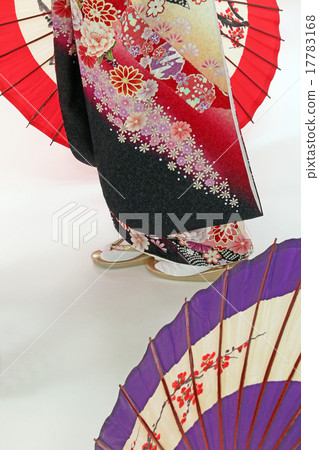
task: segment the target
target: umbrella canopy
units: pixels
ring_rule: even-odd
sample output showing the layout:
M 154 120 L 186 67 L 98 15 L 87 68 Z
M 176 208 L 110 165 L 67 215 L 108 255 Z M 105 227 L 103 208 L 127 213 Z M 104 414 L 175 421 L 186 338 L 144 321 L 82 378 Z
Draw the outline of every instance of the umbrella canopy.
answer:
M 49 0 L 8 0 L 0 4 L 0 90 L 7 99 L 18 108 L 31 124 L 62 145 L 68 146 L 58 99 L 54 66 L 53 34 L 51 16 L 51 5 Z M 215 0 L 216 8 L 222 35 L 226 60 L 233 90 L 235 104 L 240 128 L 247 124 L 268 93 L 269 86 L 277 67 L 277 61 L 281 38 L 279 34 L 279 9 L 275 0 L 262 0 L 230 2 L 222 0 Z M 202 69 L 215 72 L 218 76 L 219 66 L 213 56 L 203 63 Z M 185 8 L 201 5 L 202 0 L 183 0 L 176 3 Z M 60 0 L 55 6 L 66 14 L 70 14 L 69 0 Z M 99 3 L 108 4 L 105 0 Z
M 274 245 L 261 255 L 234 268 L 207 289 L 199 291 L 182 309 L 173 322 L 163 328 L 150 344 L 142 361 L 130 374 L 120 392 L 118 400 L 110 417 L 106 421 L 96 442 L 96 450 L 105 449 L 220 449 L 298 448 L 300 441 L 300 240 L 289 240 L 278 245 Z

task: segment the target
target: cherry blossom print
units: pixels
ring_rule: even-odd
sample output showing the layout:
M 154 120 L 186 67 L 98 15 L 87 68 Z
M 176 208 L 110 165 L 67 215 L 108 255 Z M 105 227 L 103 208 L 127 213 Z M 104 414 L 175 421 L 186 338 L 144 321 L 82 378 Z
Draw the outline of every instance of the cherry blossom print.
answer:
M 108 28 L 117 20 L 117 13 L 116 9 L 111 5 L 113 4 L 108 3 L 103 0 L 83 0 L 83 12 L 86 18 L 93 21 L 98 22 L 103 22 Z
M 228 248 L 234 252 L 239 254 L 240 255 L 244 255 L 248 253 L 251 248 L 252 244 L 251 240 L 241 234 L 238 234 L 234 239 L 234 240 L 229 242 L 228 244 Z
M 208 0 L 192 0 L 196 5 L 200 5 L 200 4 L 205 2 Z
M 144 234 L 137 231 L 133 229 L 130 229 L 130 234 L 133 246 L 134 246 L 138 251 L 143 252 L 149 248 L 149 242 L 147 238 Z
M 56 0 L 53 4 L 53 9 L 56 15 L 57 14 L 59 17 L 64 18 L 70 18 L 71 16 L 71 11 L 70 0 Z
M 106 26 L 104 22 L 96 22 L 85 19 L 81 28 L 82 37 L 81 38 L 81 42 L 87 49 L 87 55 L 92 56 L 100 57 L 105 53 L 113 46 L 115 42 L 114 37 L 114 31 Z
M 142 446 L 142 450 L 157 450 L 157 445 L 153 439 L 151 435 L 148 434 L 147 437 L 147 442 Z M 159 441 L 160 439 L 160 434 L 158 434 L 154 432 L 155 433 L 153 433 L 156 440 Z
M 142 101 L 146 101 L 152 98 L 156 93 L 158 89 L 158 83 L 154 80 L 148 79 L 147 81 L 143 81 L 142 86 L 138 93 L 137 94 L 137 98 Z
M 131 66 L 123 66 L 119 65 L 119 66 L 110 72 L 110 80 L 114 88 L 117 90 L 118 94 L 121 94 L 125 96 L 131 96 L 138 92 L 142 87 L 143 80 L 143 76 L 138 70 Z
M 125 124 L 127 129 L 132 132 L 138 131 L 143 128 L 146 124 L 147 120 L 144 114 L 142 113 L 135 113 L 127 117 Z
M 190 75 L 184 78 L 184 80 L 179 83 L 177 87 L 177 93 L 191 106 L 200 112 L 202 112 L 210 107 L 216 98 L 214 84 L 209 81 L 203 75 L 199 74 L 197 75 Z
M 178 389 L 185 383 L 187 372 L 183 372 L 179 374 L 178 373 L 177 379 L 172 384 L 173 389 L 176 390 Z
M 210 354 L 209 353 L 205 355 L 202 357 L 202 361 L 201 366 L 205 372 L 214 364 L 214 358 L 216 355 L 216 353 L 214 352 Z
M 174 122 L 170 128 L 170 134 L 173 139 L 177 141 L 184 141 L 189 137 L 192 130 L 189 124 L 185 122 L 181 121 L 176 121 L 178 122 Z
M 147 5 L 148 7 L 146 14 L 147 17 L 156 17 L 164 11 L 165 0 L 150 0 Z
M 203 257 L 207 260 L 208 264 L 218 264 L 218 263 L 222 256 L 221 255 L 218 251 L 219 250 L 210 249 L 208 252 L 204 253 L 203 252 Z
M 199 57 L 199 49 L 197 45 L 197 44 L 191 42 L 182 45 L 181 52 L 186 55 L 189 56 Z

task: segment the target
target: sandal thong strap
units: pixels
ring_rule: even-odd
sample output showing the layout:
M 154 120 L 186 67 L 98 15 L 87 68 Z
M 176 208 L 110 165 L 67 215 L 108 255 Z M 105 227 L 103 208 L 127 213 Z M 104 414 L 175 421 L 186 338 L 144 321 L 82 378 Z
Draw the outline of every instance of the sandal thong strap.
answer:
M 117 240 L 110 245 L 110 250 L 128 251 L 132 251 L 137 252 L 137 250 L 132 246 L 128 244 L 123 244 L 122 246 L 122 242 L 124 242 L 124 239 L 122 238 Z

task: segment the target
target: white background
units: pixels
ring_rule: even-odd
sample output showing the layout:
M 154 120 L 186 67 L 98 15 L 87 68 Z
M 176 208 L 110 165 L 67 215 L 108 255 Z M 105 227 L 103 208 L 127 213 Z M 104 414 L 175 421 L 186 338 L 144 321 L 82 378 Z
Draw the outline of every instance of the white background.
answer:
M 1 230 L 0 275 L 1 279 L 0 354 L 1 392 L 0 447 L 6 450 L 44 450 L 90 449 L 105 419 L 111 412 L 118 394 L 118 384 L 123 383 L 131 369 L 139 363 L 145 351 L 149 336 L 154 337 L 158 330 L 173 319 L 181 307 L 185 296 L 189 298 L 198 290 L 207 287 L 205 283 L 184 283 L 157 279 L 141 267 L 106 271 L 93 265 L 90 259 L 91 252 L 117 237 L 106 208 L 95 170 L 75 160 L 68 150 L 56 143 L 50 148 L 48 138 L 33 128 L 26 129 L 26 120 L 3 98 L 0 103 L 1 123 L 0 143 L 1 147 Z M 277 236 L 279 242 L 300 236 L 300 14 L 298 1 L 282 0 L 278 3 L 282 9 L 281 34 L 285 41 L 280 52 L 279 65 L 282 70 L 277 72 L 270 89 L 271 99 L 266 100 L 255 116 L 255 125 L 248 125 L 244 131 L 244 137 L 264 211 L 264 217 L 246 222 L 254 242 L 256 255 L 265 250 Z M 98 235 L 78 250 L 52 241 L 51 236 L 52 214 L 72 201 L 98 211 Z

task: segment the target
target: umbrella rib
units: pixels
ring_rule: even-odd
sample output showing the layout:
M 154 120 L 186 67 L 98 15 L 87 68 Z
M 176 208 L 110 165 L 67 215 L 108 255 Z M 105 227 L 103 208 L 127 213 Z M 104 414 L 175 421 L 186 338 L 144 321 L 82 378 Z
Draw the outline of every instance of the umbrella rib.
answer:
M 234 440 L 233 449 L 235 450 L 237 442 L 238 435 L 239 421 L 241 406 L 242 396 L 246 373 L 248 361 L 251 340 L 255 325 L 262 295 L 268 274 L 270 265 L 276 245 L 277 239 L 275 239 L 271 249 L 266 268 L 264 274 L 259 294 L 258 299 L 256 304 L 253 318 L 249 335 L 247 347 L 241 375 L 239 388 L 238 393 L 237 409 L 236 418 L 236 422 Z
M 41 106 L 30 120 L 26 127 L 28 127 L 38 115 L 51 99 L 57 91 L 57 87 L 46 100 Z
M 301 438 L 299 438 L 295 445 L 291 448 L 291 450 L 295 450 L 300 444 L 301 442 Z
M 12 53 L 27 46 L 31 45 L 31 44 L 36 42 L 40 40 L 53 34 L 53 31 L 50 32 L 37 38 L 14 49 L 1 55 L 0 54 L 0 58 L 7 56 Z
M 235 96 L 233 93 L 233 97 L 236 102 L 237 102 L 240 107 L 244 112 L 252 123 L 254 123 L 254 120 L 253 122 L 252 118 L 244 108 L 242 105 Z
M 258 397 L 252 420 L 250 427 L 245 449 L 248 450 L 259 410 L 263 397 L 266 386 L 278 349 L 283 335 L 287 324 L 291 315 L 292 311 L 297 299 L 301 284 L 301 280 L 300 279 L 294 293 L 293 297 L 290 303 L 280 330 L 275 344 L 270 358 L 268 363 L 264 377 Z
M 40 68 L 50 61 L 53 57 L 52 55 L 50 58 L 49 58 L 44 62 L 40 65 L 39 65 L 34 69 L 22 78 L 13 84 L 11 86 L 1 93 L 0 92 L 0 96 L 2 96 L 8 92 L 10 90 L 16 86 L 21 82 L 38 70 Z
M 156 365 L 158 371 L 162 382 L 165 393 L 176 423 L 179 430 L 185 443 L 185 444 L 189 450 L 192 450 L 189 442 L 184 431 L 181 423 L 179 419 L 176 411 L 173 404 L 169 391 L 166 381 L 164 377 L 161 365 L 156 351 L 155 346 L 151 338 L 149 340 L 150 346 Z
M 279 398 L 275 406 L 273 411 L 266 428 L 263 435 L 260 443 L 257 450 L 261 450 L 263 444 L 269 431 L 275 417 L 283 400 L 292 379 L 297 368 L 298 367 L 301 360 L 301 355 L 300 353 L 289 376 L 283 388 Z
M 141 416 L 134 404 L 128 393 L 126 392 L 125 388 L 121 385 L 119 385 L 121 391 L 128 402 L 130 406 L 136 415 L 147 432 L 157 444 L 159 449 L 164 450 L 164 449 L 159 442 L 150 428 L 146 422 Z
M 249 28 L 259 32 L 266 35 L 270 37 L 272 37 L 281 41 L 284 41 L 284 39 L 283 39 L 279 36 L 274 35 L 258 28 L 254 27 L 250 25 L 248 25 Z
M 94 439 L 95 443 L 100 446 L 100 448 L 104 449 L 105 450 L 111 450 L 110 447 L 109 447 L 104 444 L 98 439 Z
M 225 59 L 228 61 L 246 77 L 258 88 L 269 98 L 270 98 L 269 94 L 262 88 L 250 77 L 238 66 L 231 60 L 226 56 L 225 55 Z
M 219 331 L 218 357 L 217 362 L 217 381 L 218 403 L 219 430 L 220 442 L 220 446 L 221 450 L 225 449 L 224 448 L 224 436 L 223 427 L 222 406 L 221 383 L 221 359 L 222 347 L 223 327 L 225 304 L 227 286 L 228 274 L 228 267 L 226 266 L 223 285 L 222 298 L 221 313 Z
M 266 9 L 277 11 L 282 11 L 282 9 L 261 5 L 246 2 L 238 1 L 234 0 L 236 1 L 231 1 L 231 3 L 240 4 L 247 6 L 257 7 L 261 8 Z M 220 1 L 224 1 L 228 3 L 229 3 L 230 0 L 217 0 Z
M 194 363 L 193 354 L 191 346 L 190 325 L 189 318 L 189 314 L 187 298 L 185 298 L 185 316 L 187 336 L 188 350 L 189 359 L 193 389 L 197 412 L 204 441 L 206 450 L 209 450 L 209 446 L 204 424 L 200 405 L 196 389 L 196 385 L 194 371 Z
M 234 42 L 239 46 L 246 49 L 267 63 L 271 65 L 276 68 L 276 69 L 281 70 L 278 66 L 268 60 L 254 51 L 248 47 L 242 44 L 226 34 L 222 31 L 221 30 L 221 35 L 227 38 L 233 42 Z
M 37 18 L 43 16 L 49 15 L 52 14 L 52 11 L 48 11 L 50 12 L 45 12 L 35 15 L 23 18 L 18 19 L 11 21 L 3 23 L 0 23 L 0 27 L 3 26 L 12 24 L 20 22 L 31 19 Z
M 299 406 L 292 418 L 283 432 L 279 438 L 276 444 L 273 448 L 273 450 L 277 450 L 280 445 L 286 436 L 292 426 L 298 417 L 301 411 L 301 406 Z
M 59 128 L 53 138 L 50 144 L 50 146 L 54 143 L 61 131 L 63 127 L 64 123 L 62 122 L 61 126 Z

